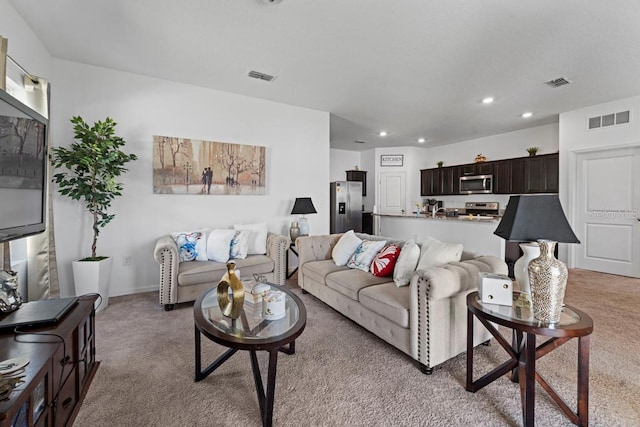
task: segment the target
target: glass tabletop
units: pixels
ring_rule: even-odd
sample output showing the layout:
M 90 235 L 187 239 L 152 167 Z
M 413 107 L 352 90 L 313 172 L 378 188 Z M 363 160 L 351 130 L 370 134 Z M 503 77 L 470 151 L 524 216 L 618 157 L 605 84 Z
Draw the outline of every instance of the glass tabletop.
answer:
M 581 319 L 580 315 L 567 306 L 563 307 L 559 321 L 555 325 L 540 321 L 534 318 L 529 295 L 518 291 L 513 291 L 513 304 L 510 306 L 487 303 L 482 302 L 478 296 L 476 299 L 478 306 L 485 312 L 508 321 L 516 321 L 520 323 L 528 324 L 532 326 L 553 328 L 559 326 L 566 326 L 578 323 Z
M 248 341 L 255 340 L 262 340 L 277 337 L 286 333 L 292 329 L 298 321 L 300 316 L 300 310 L 297 303 L 287 290 L 272 284 L 268 284 L 272 290 L 283 291 L 285 300 L 285 313 L 282 318 L 275 320 L 267 320 L 263 315 L 263 307 L 262 302 L 252 302 L 246 297 L 245 299 L 242 312 L 237 319 L 232 319 L 223 315 L 218 305 L 217 292 L 216 288 L 211 289 L 203 298 L 201 308 L 203 316 L 209 324 L 222 333 Z

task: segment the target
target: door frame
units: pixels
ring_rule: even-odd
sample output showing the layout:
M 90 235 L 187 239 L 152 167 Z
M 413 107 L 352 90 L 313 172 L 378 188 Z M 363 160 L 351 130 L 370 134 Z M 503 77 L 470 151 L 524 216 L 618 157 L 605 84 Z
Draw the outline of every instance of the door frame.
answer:
M 568 160 L 567 164 L 569 170 L 566 176 L 568 183 L 566 187 L 569 195 L 568 197 L 564 198 L 568 204 L 566 213 L 571 225 L 575 225 L 577 221 L 578 199 L 578 162 L 580 155 L 592 153 L 601 153 L 623 149 L 640 149 L 640 142 L 612 145 L 604 147 L 592 147 L 572 150 L 567 152 L 568 156 Z M 575 268 L 577 255 L 577 245 L 567 244 L 567 268 Z

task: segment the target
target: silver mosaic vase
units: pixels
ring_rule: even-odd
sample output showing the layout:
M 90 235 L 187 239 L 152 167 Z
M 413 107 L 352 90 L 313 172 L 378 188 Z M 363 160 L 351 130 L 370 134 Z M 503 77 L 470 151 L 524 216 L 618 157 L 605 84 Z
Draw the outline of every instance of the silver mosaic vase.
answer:
M 532 260 L 529 264 L 528 270 L 529 274 L 529 280 L 534 317 L 539 321 L 552 324 L 559 322 L 562 310 L 565 291 L 568 274 L 566 266 L 560 261 L 555 258 L 554 253 L 556 241 L 539 240 L 540 256 Z

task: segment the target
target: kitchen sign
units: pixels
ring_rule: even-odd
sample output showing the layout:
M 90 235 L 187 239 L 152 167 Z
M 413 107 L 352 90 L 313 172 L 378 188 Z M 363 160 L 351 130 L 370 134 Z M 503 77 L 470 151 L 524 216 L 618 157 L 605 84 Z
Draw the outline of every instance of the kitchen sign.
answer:
M 383 166 L 403 166 L 403 159 L 404 155 L 400 154 L 402 155 L 381 155 L 380 160 L 380 165 Z

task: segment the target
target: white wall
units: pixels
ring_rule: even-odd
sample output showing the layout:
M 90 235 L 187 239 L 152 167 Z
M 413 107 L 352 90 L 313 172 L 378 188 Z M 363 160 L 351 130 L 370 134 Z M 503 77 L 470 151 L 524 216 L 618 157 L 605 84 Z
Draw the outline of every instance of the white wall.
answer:
M 361 167 L 361 157 L 360 152 L 346 150 L 330 149 L 330 182 L 339 181 L 346 181 L 346 170 L 354 170 L 356 166 L 361 169 L 366 170 Z M 327 182 L 327 193 L 329 190 L 329 185 Z
M 559 127 L 560 169 L 559 186 L 559 195 L 566 214 L 571 224 L 575 221 L 574 212 L 575 196 L 577 192 L 576 184 L 577 164 L 577 153 L 586 151 L 625 147 L 640 146 L 640 120 L 634 114 L 640 110 L 640 96 L 636 96 L 560 114 Z M 588 118 L 627 110 L 631 111 L 629 123 L 590 130 L 588 128 Z M 568 266 L 572 268 L 572 259 L 568 255 L 568 245 L 559 245 L 559 257 L 564 259 L 568 258 Z
M 140 160 L 130 164 L 129 171 L 121 180 L 124 184 L 123 196 L 114 203 L 115 220 L 102 231 L 98 243 L 98 253 L 114 257 L 111 296 L 156 289 L 159 277 L 158 265 L 153 259 L 153 248 L 157 238 L 170 232 L 200 228 L 231 228 L 233 223 L 267 221 L 270 231 L 287 234 L 291 218 L 290 213 L 295 197 L 311 196 L 319 214 L 308 216 L 312 233 L 328 233 L 329 225 L 329 114 L 217 91 L 55 59 L 53 63 L 52 110 L 52 145 L 63 146 L 72 143 L 73 134 L 69 119 L 80 114 L 89 124 L 109 116 L 118 122 L 116 132 L 128 142 L 124 151 L 137 154 Z M 152 135 L 162 135 L 263 146 L 267 146 L 267 196 L 223 196 L 157 195 L 152 192 Z M 77 203 L 55 194 L 54 201 L 54 216 L 59 274 L 62 295 L 72 293 L 71 261 L 90 255 L 90 218 Z M 131 256 L 134 264 L 128 268 L 122 265 L 122 256 Z
M 367 171 L 367 196 L 363 197 L 364 210 L 367 212 L 372 212 L 375 201 L 377 179 L 375 171 L 376 159 L 375 151 L 374 149 L 361 152 L 361 169 Z

